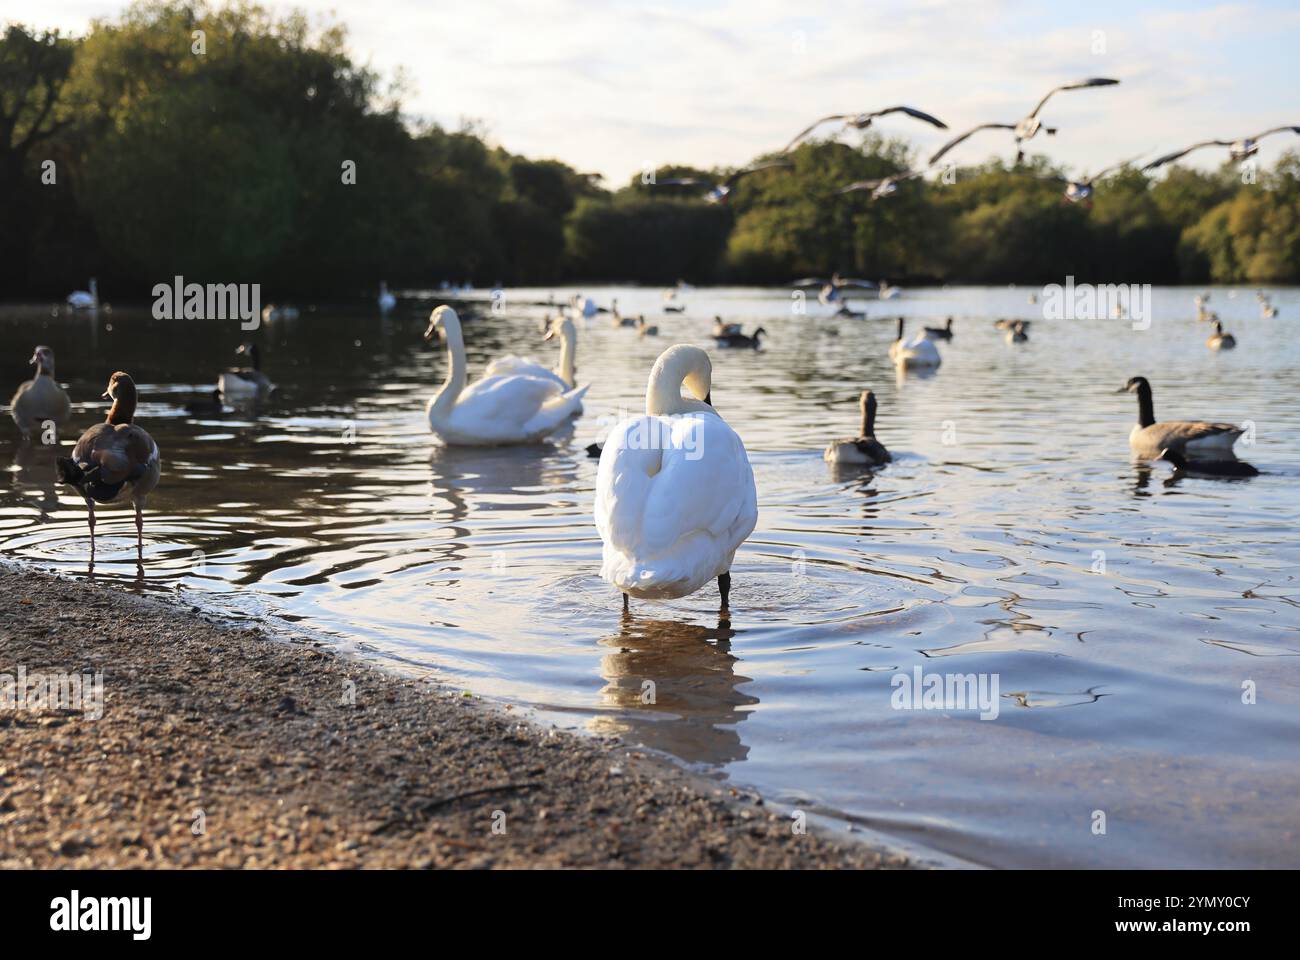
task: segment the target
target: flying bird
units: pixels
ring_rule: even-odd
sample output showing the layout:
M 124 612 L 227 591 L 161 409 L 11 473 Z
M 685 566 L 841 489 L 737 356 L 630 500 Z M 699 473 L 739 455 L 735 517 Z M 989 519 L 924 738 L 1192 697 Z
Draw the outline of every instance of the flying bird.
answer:
M 1230 157 L 1234 161 L 1242 161 L 1255 154 L 1259 148 L 1259 140 L 1271 134 L 1290 131 L 1300 135 L 1300 126 L 1279 126 L 1248 137 L 1232 141 L 1226 140 L 1210 140 L 1197 143 L 1178 151 L 1160 157 L 1143 167 L 1143 171 L 1149 171 L 1177 160 L 1195 150 L 1210 146 L 1225 146 L 1229 148 Z
M 725 203 L 738 181 L 744 177 L 762 170 L 778 167 L 791 167 L 790 162 L 781 160 L 762 163 L 734 172 L 721 183 L 712 183 L 707 179 L 695 177 L 673 178 L 654 181 L 653 185 L 664 186 L 705 186 L 709 188 L 703 196 L 708 203 Z
M 911 170 L 890 175 L 884 178 L 856 181 L 837 190 L 836 194 L 845 194 L 858 191 L 871 191 L 871 197 L 872 201 L 894 194 L 898 189 L 901 183 L 922 176 L 932 168 L 928 166 L 919 170 Z
M 1046 94 L 1028 115 L 1014 124 L 1002 123 L 989 123 L 978 125 L 946 143 L 928 160 L 929 164 L 933 165 L 946 153 L 975 133 L 987 129 L 1005 129 L 1013 132 L 1017 148 L 1017 164 L 1023 160 L 1022 143 L 1033 138 L 1041 129 L 1049 135 L 1055 135 L 1056 128 L 1044 126 L 1038 116 L 1043 107 L 1054 94 L 1064 91 L 1093 87 L 1116 85 L 1120 80 L 1110 78 L 1094 77 L 1068 83 L 1055 87 Z
M 783 148 L 782 153 L 788 153 L 820 126 L 832 122 L 842 122 L 842 129 L 867 130 L 876 118 L 895 113 L 902 113 L 928 123 L 941 129 L 947 129 L 947 125 L 934 116 L 914 108 L 899 105 L 868 113 L 846 114 L 834 114 L 826 116 L 812 123 L 798 134 Z
M 1057 176 L 1046 176 L 1042 178 L 1065 184 L 1064 200 L 1073 203 L 1085 202 L 1090 205 L 1095 183 L 1105 177 L 1130 165 L 1140 158 L 1140 153 L 1139 155 L 1111 165 L 1094 174 L 1085 176 L 1077 180 L 1071 180 L 1065 177 Z

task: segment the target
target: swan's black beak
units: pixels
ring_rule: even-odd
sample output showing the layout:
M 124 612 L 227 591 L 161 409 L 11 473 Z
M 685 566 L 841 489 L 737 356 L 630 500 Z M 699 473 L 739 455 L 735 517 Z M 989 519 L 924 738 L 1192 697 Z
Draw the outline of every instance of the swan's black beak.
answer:
M 1126 385 L 1115 391 L 1115 393 L 1119 394 L 1128 393 L 1130 388 Z

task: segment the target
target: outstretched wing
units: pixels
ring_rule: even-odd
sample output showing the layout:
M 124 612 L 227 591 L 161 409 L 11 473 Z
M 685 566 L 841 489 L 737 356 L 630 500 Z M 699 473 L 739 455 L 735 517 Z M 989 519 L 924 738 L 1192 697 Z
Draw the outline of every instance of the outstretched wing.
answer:
M 1015 124 L 987 123 L 974 127 L 944 144 L 928 159 L 928 165 L 932 166 L 948 152 L 979 131 L 990 129 L 998 129 L 1015 130 Z
M 1035 117 L 1047 102 L 1055 93 L 1069 90 L 1101 86 L 1115 85 L 1119 83 L 1117 79 L 1094 77 L 1061 85 L 1050 90 L 1038 103 L 1030 114 L 1029 118 Z
M 1266 136 L 1276 133 L 1289 131 L 1300 134 L 1300 126 L 1280 126 L 1264 131 L 1247 139 L 1258 140 Z
M 1087 177 L 1080 182 L 1088 184 L 1092 184 L 1110 174 L 1126 167 L 1136 162 L 1143 154 L 1137 155 L 1106 167 L 1097 173 Z
M 813 132 L 818 127 L 825 123 L 833 121 L 841 121 L 849 118 L 854 115 L 848 114 L 832 114 L 819 119 L 808 126 L 801 131 L 782 149 L 781 153 L 787 153 L 800 143 L 803 139 Z
M 1209 146 L 1231 146 L 1232 141 L 1218 140 L 1211 140 L 1194 144 L 1184 149 L 1167 154 L 1156 159 L 1145 165 L 1142 169 L 1145 172 L 1177 160 L 1191 152 Z
M 907 106 L 900 105 L 887 108 L 867 115 L 872 118 L 899 112 L 931 124 L 941 129 L 947 129 L 947 125 L 937 118 L 918 109 Z
M 790 167 L 793 165 L 788 161 L 780 160 L 758 164 L 738 171 L 730 175 L 723 183 L 729 188 L 733 187 L 740 179 L 753 173 L 768 169 L 779 167 Z
M 874 190 L 885 181 L 882 179 L 872 179 L 853 182 L 835 191 L 838 194 L 846 194 L 852 192 L 864 190 Z

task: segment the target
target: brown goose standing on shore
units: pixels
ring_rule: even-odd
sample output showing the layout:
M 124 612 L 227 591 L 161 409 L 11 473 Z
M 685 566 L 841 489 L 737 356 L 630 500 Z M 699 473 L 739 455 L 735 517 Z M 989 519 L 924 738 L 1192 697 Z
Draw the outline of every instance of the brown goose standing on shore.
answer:
M 36 373 L 32 380 L 21 384 L 12 398 L 9 412 L 25 440 L 34 433 L 38 435 L 43 431 L 45 422 L 51 422 L 58 428 L 68 421 L 71 411 L 71 405 L 67 394 L 55 380 L 54 353 L 50 347 L 42 345 L 35 348 L 30 364 L 36 366 Z
M 160 455 L 157 445 L 147 432 L 133 423 L 138 398 L 136 386 L 128 373 L 114 372 L 102 398 L 114 400 L 106 421 L 88 429 L 74 447 L 71 458 L 58 458 L 57 465 L 59 481 L 74 486 L 87 502 L 91 544 L 91 567 L 95 557 L 95 503 L 112 503 L 128 492 L 135 507 L 138 563 L 142 566 L 143 511 L 147 497 L 159 481 L 161 472 Z

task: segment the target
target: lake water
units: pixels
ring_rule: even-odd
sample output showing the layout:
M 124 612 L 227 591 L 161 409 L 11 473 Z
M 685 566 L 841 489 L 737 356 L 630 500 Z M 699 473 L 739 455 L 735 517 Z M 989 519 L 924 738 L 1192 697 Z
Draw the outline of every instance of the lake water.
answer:
M 1300 866 L 1300 404 L 1300 291 L 1274 291 L 1280 317 L 1262 320 L 1252 290 L 1216 289 L 1211 303 L 1241 343 L 1235 353 L 1211 354 L 1188 290 L 1156 289 L 1150 330 L 1117 320 L 1045 320 L 1025 288 L 909 289 L 899 301 L 864 301 L 869 320 L 792 315 L 789 290 L 688 290 L 684 315 L 663 315 L 659 290 L 585 289 L 597 302 L 651 315 L 662 335 L 644 340 L 598 316 L 579 329 L 578 377 L 592 386 L 572 434 L 529 449 L 443 449 L 432 444 L 423 405 L 446 371 L 445 354 L 421 341 L 432 301 L 404 300 L 393 318 L 310 311 L 252 334 L 282 395 L 260 414 L 191 420 L 183 403 L 212 384 L 242 338 L 236 322 L 161 322 L 142 310 L 54 318 L 47 307 L 0 309 L 0 354 L 13 389 L 36 342 L 51 344 L 74 401 L 76 432 L 104 416 L 99 395 L 113 369 L 132 372 L 144 395 L 138 418 L 162 448 L 165 476 L 146 513 L 146 589 L 173 592 L 225 616 L 278 619 L 389 664 L 537 711 L 563 725 L 638 742 L 778 799 L 963 861 L 986 865 Z M 714 359 L 713 403 L 746 442 L 759 492 L 759 527 L 736 556 L 730 623 L 718 623 L 716 588 L 670 603 L 637 602 L 624 622 L 617 592 L 598 578 L 600 543 L 591 518 L 596 466 L 582 451 L 622 409 L 640 411 L 652 360 L 675 341 L 708 346 Z M 0 552 L 39 566 L 84 575 L 88 546 L 84 504 L 53 482 L 52 451 L 20 447 L 12 429 L 0 433 Z M 1114 391 L 1138 373 L 1153 381 L 1157 417 L 1253 421 L 1254 443 L 1237 447 L 1263 474 L 1248 480 L 1177 478 L 1166 464 L 1134 465 L 1126 445 L 1137 401 Z M 556 357 L 537 333 L 547 291 L 509 291 L 503 309 L 465 321 L 471 373 L 505 351 Z M 997 678 L 999 712 L 894 709 L 892 677 L 922 671 Z M 876 431 L 896 461 L 874 474 L 835 475 L 820 458 L 827 440 L 856 433 L 858 392 L 869 386 L 881 401 Z M 956 323 L 936 376 L 898 380 L 886 355 L 895 316 Z M 101 510 L 99 576 L 135 590 L 133 514 L 121 505 Z M 707 334 L 714 314 L 770 332 L 762 351 L 715 350 Z M 1007 345 L 994 318 L 1032 318 L 1029 343 Z

